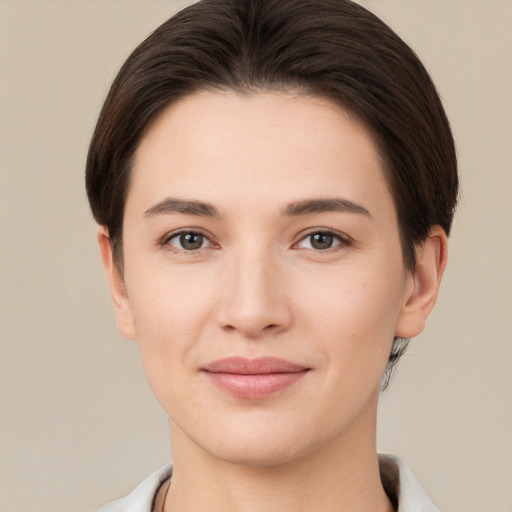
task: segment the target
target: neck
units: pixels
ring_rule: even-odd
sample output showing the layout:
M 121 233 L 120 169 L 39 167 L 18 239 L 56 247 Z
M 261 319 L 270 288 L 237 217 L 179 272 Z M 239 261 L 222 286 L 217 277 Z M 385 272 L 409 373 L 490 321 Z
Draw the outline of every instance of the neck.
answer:
M 370 423 L 373 428 L 365 428 L 355 424 L 341 436 L 326 443 L 293 460 L 271 465 L 247 465 L 222 460 L 208 453 L 195 443 L 178 427 L 171 423 L 171 432 L 174 468 L 172 482 L 165 504 L 165 512 L 190 512 L 200 510 L 212 512 L 298 512 L 316 510 L 324 512 L 344 511 L 349 512 L 392 512 L 393 508 L 382 486 L 380 478 L 375 442 L 376 429 L 375 411 L 371 422 L 364 422 L 365 427 Z

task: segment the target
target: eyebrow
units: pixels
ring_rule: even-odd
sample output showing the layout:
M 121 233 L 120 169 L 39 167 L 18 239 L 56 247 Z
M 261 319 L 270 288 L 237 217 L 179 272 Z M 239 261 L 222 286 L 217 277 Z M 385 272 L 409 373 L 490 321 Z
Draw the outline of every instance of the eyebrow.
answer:
M 371 217 L 369 211 L 361 205 L 346 199 L 340 198 L 318 198 L 297 201 L 289 204 L 281 211 L 282 216 L 298 216 L 328 212 L 343 212 L 359 214 Z M 209 203 L 195 200 L 188 200 L 168 197 L 154 205 L 144 212 L 144 217 L 149 218 L 161 214 L 180 214 L 211 217 L 221 217 L 219 210 L 213 205 Z
M 371 217 L 370 212 L 363 206 L 346 199 L 340 198 L 328 198 L 326 199 L 320 198 L 318 199 L 311 199 L 294 202 L 288 205 L 283 209 L 282 214 L 284 216 L 297 216 L 322 213 L 327 212 L 343 212 L 359 214 Z
M 144 217 L 148 218 L 160 214 L 172 214 L 174 213 L 199 216 L 220 217 L 220 213 L 216 207 L 209 203 L 193 200 L 187 200 L 176 198 L 166 198 L 145 211 Z

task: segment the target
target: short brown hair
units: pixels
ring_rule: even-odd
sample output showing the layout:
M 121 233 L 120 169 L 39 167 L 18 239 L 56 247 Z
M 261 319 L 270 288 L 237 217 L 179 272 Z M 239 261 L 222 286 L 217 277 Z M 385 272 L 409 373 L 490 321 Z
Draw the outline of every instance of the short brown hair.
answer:
M 449 234 L 457 198 L 458 184 L 456 154 L 450 127 L 438 94 L 426 70 L 412 50 L 382 21 L 364 8 L 347 0 L 202 0 L 181 11 L 164 23 L 133 51 L 120 70 L 103 105 L 89 149 L 86 170 L 86 187 L 93 215 L 98 223 L 107 227 L 116 260 L 121 261 L 124 204 L 129 186 L 133 155 L 146 127 L 169 104 L 200 90 L 231 90 L 243 93 L 262 91 L 299 91 L 332 100 L 352 113 L 369 128 L 385 162 L 385 172 L 397 212 L 404 262 L 412 270 L 415 266 L 415 245 L 425 240 L 431 227 L 438 224 Z M 392 367 L 405 347 L 395 342 L 388 367 Z

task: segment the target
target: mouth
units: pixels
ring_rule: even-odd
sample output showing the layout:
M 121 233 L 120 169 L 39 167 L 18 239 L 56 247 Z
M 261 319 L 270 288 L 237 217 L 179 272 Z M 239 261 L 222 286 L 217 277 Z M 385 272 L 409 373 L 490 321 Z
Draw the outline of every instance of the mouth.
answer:
M 304 377 L 312 369 L 282 359 L 271 357 L 262 357 L 254 359 L 249 359 L 241 357 L 231 357 L 215 361 L 205 366 L 202 370 L 212 383 L 225 392 L 237 398 L 254 399 L 267 397 L 292 385 Z

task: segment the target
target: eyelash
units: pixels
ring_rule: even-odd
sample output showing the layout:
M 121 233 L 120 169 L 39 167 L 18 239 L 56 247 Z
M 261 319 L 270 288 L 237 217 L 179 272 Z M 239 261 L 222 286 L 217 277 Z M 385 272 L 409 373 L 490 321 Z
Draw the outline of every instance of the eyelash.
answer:
M 306 248 L 304 249 L 318 253 L 329 253 L 333 251 L 337 248 L 346 247 L 353 245 L 352 239 L 343 233 L 327 228 L 315 228 L 304 234 L 301 234 L 299 239 L 292 244 L 292 248 L 297 248 L 297 246 L 308 238 L 318 234 L 331 236 L 336 239 L 338 243 L 331 247 L 324 249 Z M 218 248 L 219 246 L 213 242 L 208 234 L 199 229 L 188 229 L 171 233 L 163 238 L 159 244 L 174 252 L 191 255 L 196 254 L 207 247 L 189 250 L 176 248 L 170 244 L 171 240 L 175 239 L 183 235 L 199 235 L 205 238 L 214 248 Z
M 314 249 L 316 248 L 306 249 L 317 253 L 329 253 L 343 247 L 347 247 L 353 245 L 353 240 L 346 235 L 338 231 L 332 229 L 326 228 L 315 228 L 310 230 L 306 233 L 301 235 L 298 241 L 293 244 L 293 247 L 295 247 L 299 244 L 304 241 L 308 238 L 318 234 L 331 236 L 336 239 L 338 243 L 335 245 L 326 249 Z
M 199 235 L 203 237 L 209 242 L 211 246 L 216 247 L 219 246 L 212 241 L 210 235 L 197 228 L 192 229 L 186 229 L 171 233 L 163 238 L 160 243 L 160 245 L 174 252 L 183 254 L 192 255 L 196 254 L 203 249 L 202 247 L 198 249 L 192 250 L 180 249 L 175 247 L 170 244 L 171 240 L 175 239 L 183 235 Z

